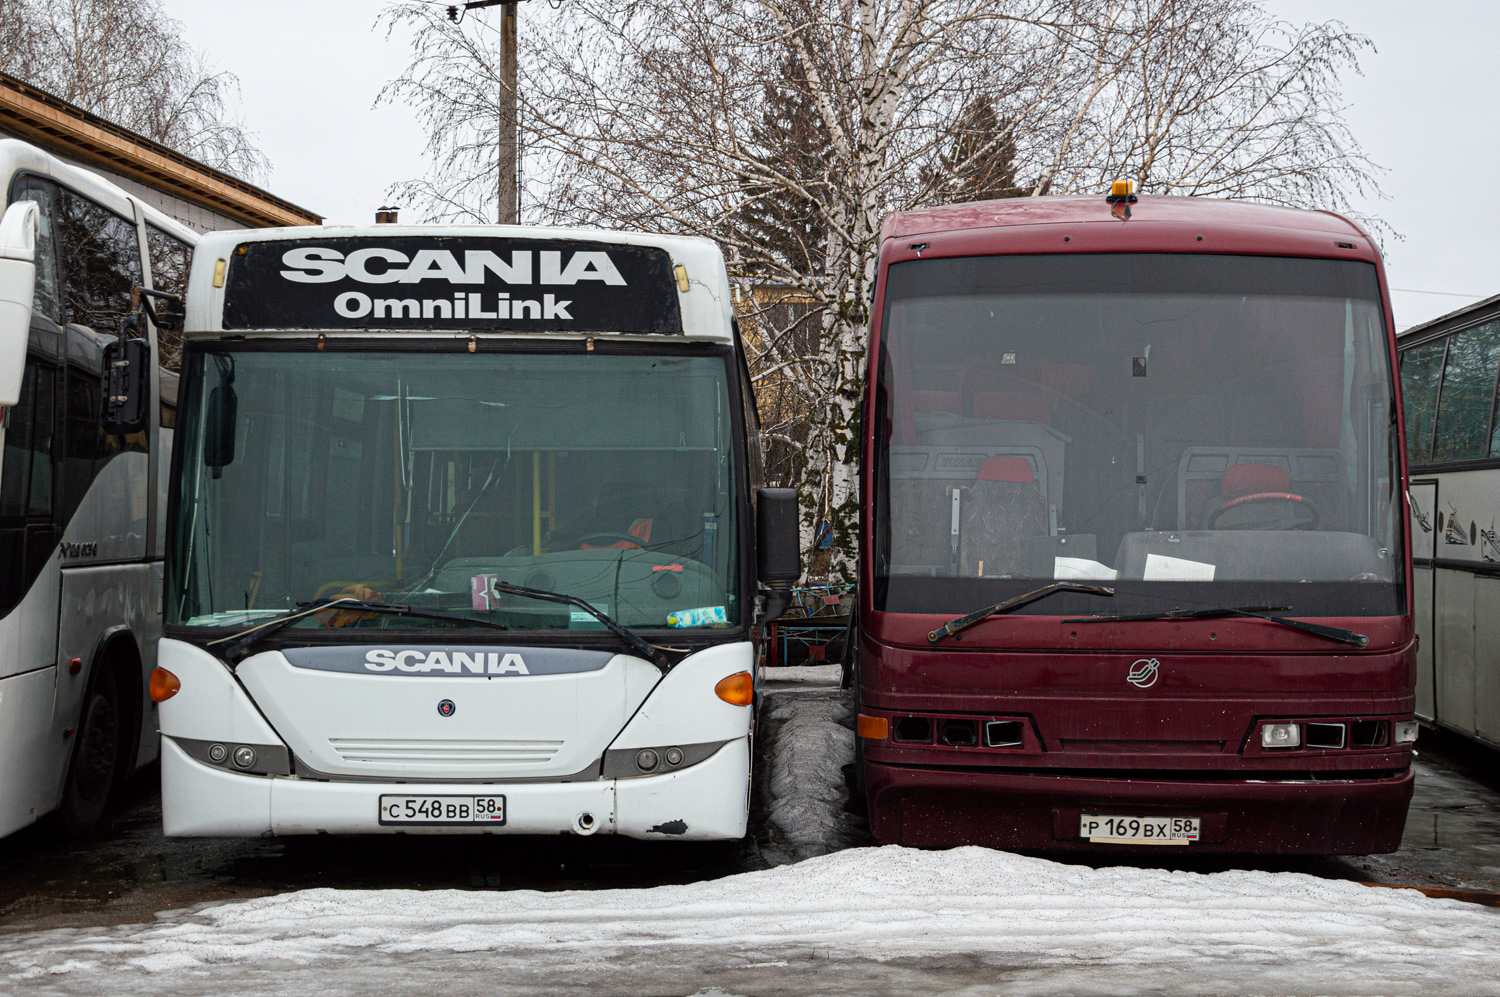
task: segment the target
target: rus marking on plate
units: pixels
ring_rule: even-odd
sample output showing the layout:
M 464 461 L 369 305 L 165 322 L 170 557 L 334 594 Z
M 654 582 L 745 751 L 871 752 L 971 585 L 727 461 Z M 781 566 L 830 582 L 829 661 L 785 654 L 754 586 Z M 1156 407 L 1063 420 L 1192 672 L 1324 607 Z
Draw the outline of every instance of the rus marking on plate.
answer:
M 1139 659 L 1133 662 L 1127 675 L 1127 681 L 1139 688 L 1147 688 L 1154 685 L 1158 677 L 1160 664 L 1155 657 Z

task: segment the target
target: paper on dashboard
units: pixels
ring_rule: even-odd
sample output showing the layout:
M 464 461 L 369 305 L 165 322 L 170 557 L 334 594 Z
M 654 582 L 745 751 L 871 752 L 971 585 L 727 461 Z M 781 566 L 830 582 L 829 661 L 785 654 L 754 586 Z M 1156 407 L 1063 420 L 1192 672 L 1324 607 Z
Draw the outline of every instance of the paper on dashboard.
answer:
M 1098 561 L 1086 558 L 1064 557 L 1055 557 L 1054 578 L 1058 580 L 1116 580 L 1118 571 Z
M 1215 573 L 1215 564 L 1155 554 L 1147 554 L 1143 578 L 1147 581 L 1213 581 Z

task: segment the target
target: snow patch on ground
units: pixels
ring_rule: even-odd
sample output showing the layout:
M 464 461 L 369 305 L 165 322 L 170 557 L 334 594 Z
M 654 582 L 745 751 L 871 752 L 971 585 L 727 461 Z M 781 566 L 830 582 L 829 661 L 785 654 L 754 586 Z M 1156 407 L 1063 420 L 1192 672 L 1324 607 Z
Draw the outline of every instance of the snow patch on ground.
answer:
M 768 667 L 762 670 L 762 680 L 764 685 L 770 688 L 795 685 L 806 685 L 830 687 L 838 687 L 842 678 L 842 665 L 836 664 Z
M 848 694 L 834 687 L 811 694 L 769 695 L 761 713 L 762 728 L 769 741 L 764 772 L 759 773 L 765 795 L 764 830 L 761 854 L 772 866 L 797 861 L 867 842 L 868 838 L 864 820 L 847 810 L 849 794 L 843 769 L 854 760 L 853 708 Z
M 712 983 L 743 993 L 743 981 L 808 972 L 805 952 L 814 950 L 822 973 L 857 965 L 886 967 L 893 980 L 912 968 L 908 960 L 937 957 L 943 969 L 971 965 L 1010 992 L 1384 992 L 1491 993 L 1500 974 L 1500 910 L 1299 874 L 1239 871 L 1210 874 L 1070 865 L 972 847 L 940 852 L 888 847 L 849 850 L 791 865 L 704 882 L 647 889 L 567 892 L 349 891 L 318 889 L 170 914 L 154 925 L 58 930 L 0 937 L 0 992 L 152 994 L 237 991 L 237 979 L 256 992 L 351 992 L 359 980 L 411 981 L 405 974 L 483 969 L 489 993 L 512 992 L 520 982 L 607 986 L 611 992 L 669 992 L 626 983 L 650 972 L 684 984 L 673 993 L 706 992 L 705 970 L 720 974 Z M 802 991 L 792 978 L 754 992 L 817 992 L 809 976 Z M 253 980 L 271 980 L 270 991 L 248 986 Z

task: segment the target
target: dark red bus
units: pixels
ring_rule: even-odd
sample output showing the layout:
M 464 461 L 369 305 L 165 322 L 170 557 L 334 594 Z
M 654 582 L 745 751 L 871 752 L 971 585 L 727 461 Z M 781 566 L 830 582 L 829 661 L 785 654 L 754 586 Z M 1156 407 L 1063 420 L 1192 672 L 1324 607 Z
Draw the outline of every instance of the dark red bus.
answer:
M 1132 197 L 1116 194 L 964 204 L 892 215 L 883 226 L 865 404 L 858 602 L 850 658 L 859 711 L 858 763 L 876 839 L 910 845 L 1099 850 L 1163 844 L 1217 852 L 1368 854 L 1398 848 L 1412 791 L 1415 663 L 1403 445 L 1390 304 L 1379 251 L 1362 228 L 1334 214 L 1184 197 Z

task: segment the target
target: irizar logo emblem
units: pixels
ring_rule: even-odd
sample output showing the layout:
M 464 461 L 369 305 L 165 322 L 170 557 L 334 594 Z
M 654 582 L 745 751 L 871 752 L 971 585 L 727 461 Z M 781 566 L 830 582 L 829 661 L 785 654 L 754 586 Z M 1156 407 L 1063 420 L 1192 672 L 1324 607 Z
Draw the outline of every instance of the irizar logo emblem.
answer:
M 429 651 L 414 649 L 397 651 L 381 648 L 367 650 L 364 662 L 365 669 L 374 672 L 434 673 L 489 675 L 527 675 L 532 674 L 519 653 L 480 652 L 470 653 L 439 650 Z
M 1133 662 L 1127 675 L 1127 681 L 1139 688 L 1150 688 L 1157 680 L 1159 672 L 1160 662 L 1155 657 L 1139 659 Z

